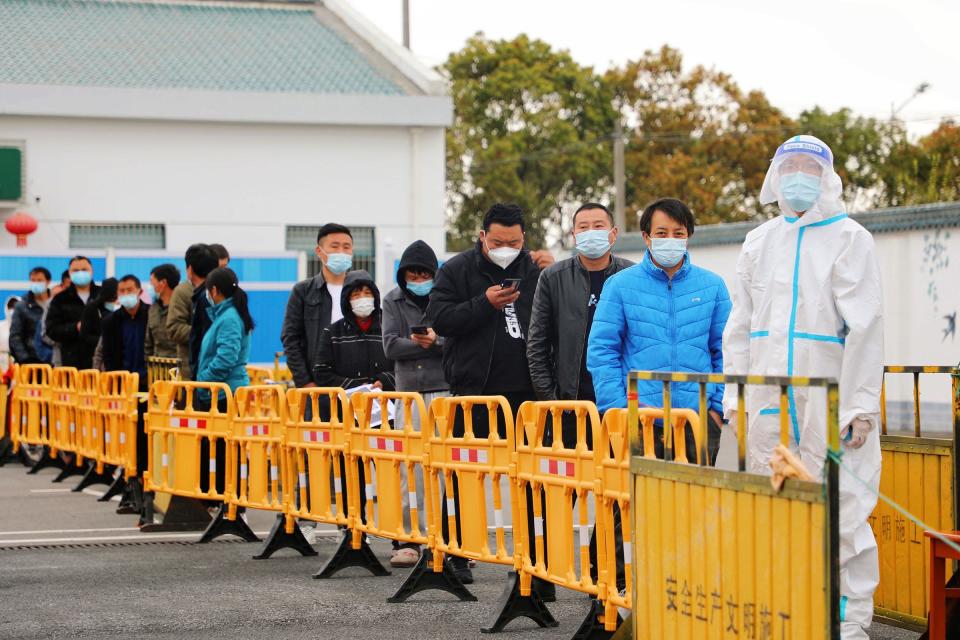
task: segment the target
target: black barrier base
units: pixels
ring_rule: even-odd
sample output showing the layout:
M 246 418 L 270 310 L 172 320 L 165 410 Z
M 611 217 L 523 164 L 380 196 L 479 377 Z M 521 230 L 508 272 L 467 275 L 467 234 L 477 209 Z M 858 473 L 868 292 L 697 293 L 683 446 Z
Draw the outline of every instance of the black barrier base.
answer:
M 424 549 L 419 560 L 407 578 L 394 595 L 387 599 L 387 603 L 399 603 L 404 602 L 413 595 L 419 592 L 429 590 L 442 590 L 455 596 L 461 601 L 477 601 L 477 599 L 460 581 L 449 562 L 443 561 L 443 570 L 439 573 L 434 571 L 432 564 L 433 552 L 428 549 Z
M 614 636 L 614 631 L 608 631 L 604 628 L 604 624 L 601 620 L 605 613 L 604 605 L 599 601 L 595 599 L 591 601 L 591 607 L 582 623 L 572 637 L 571 640 L 609 640 Z M 617 614 L 617 620 L 618 628 L 622 621 Z
M 48 447 L 44 446 L 42 455 L 39 460 L 33 464 L 27 473 L 30 475 L 36 474 L 41 470 L 45 468 L 51 467 L 63 470 L 66 465 L 60 458 L 59 456 L 52 456 Z
M 9 438 L 9 437 L 5 436 L 0 439 L 0 467 L 4 466 L 7 462 L 14 462 L 19 460 L 18 456 L 13 453 L 12 443 Z
M 156 532 L 189 531 L 203 531 L 212 521 L 203 501 L 193 498 L 187 498 L 175 495 L 171 497 L 161 522 L 155 522 L 154 496 L 152 492 L 146 492 L 144 498 L 144 517 L 145 523 L 141 525 L 140 531 L 149 533 Z
M 632 640 L 633 636 L 633 632 L 632 613 L 622 622 L 621 622 L 611 638 L 611 640 Z
M 81 467 L 76 466 L 75 462 L 65 464 L 59 475 L 52 480 L 53 483 L 59 483 L 72 476 L 85 474 L 85 470 Z
M 285 523 L 286 517 L 282 514 L 278 514 L 270 533 L 259 553 L 253 556 L 253 559 L 269 559 L 274 552 L 286 548 L 295 550 L 303 556 L 317 556 L 318 552 L 309 543 L 298 526 L 294 526 L 294 533 L 286 533 Z
M 139 478 L 134 477 L 127 480 L 116 513 L 119 514 L 134 514 L 143 512 L 143 498 L 142 485 Z
M 114 480 L 113 475 L 105 471 L 104 473 L 97 473 L 95 463 L 90 463 L 79 484 L 73 488 L 72 492 L 80 492 L 84 489 L 95 484 L 100 484 L 111 485 Z
M 526 617 L 534 621 L 541 628 L 559 626 L 557 621 L 543 602 L 537 590 L 532 588 L 530 596 L 523 596 L 520 592 L 520 577 L 518 573 L 511 570 L 508 574 L 508 582 L 502 595 L 497 616 L 491 626 L 486 628 L 481 628 L 481 633 L 497 633 L 501 631 L 513 620 L 519 617 Z
M 221 503 L 216 514 L 203 533 L 201 537 L 197 542 L 200 544 L 207 543 L 218 537 L 225 535 L 234 535 L 241 538 L 247 542 L 260 542 L 260 539 L 251 529 L 240 513 L 237 513 L 236 520 L 231 520 L 227 519 L 226 514 L 228 510 L 228 505 Z
M 114 496 L 121 495 L 125 490 L 127 484 L 122 469 L 118 469 L 116 475 L 104 495 L 98 498 L 97 502 L 106 502 L 111 500 Z
M 369 546 L 364 535 L 362 536 L 360 549 L 353 549 L 351 543 L 352 532 L 348 529 L 343 529 L 341 536 L 341 541 L 332 557 L 326 562 L 319 572 L 313 575 L 313 579 L 328 579 L 341 570 L 348 567 L 359 567 L 367 569 L 372 575 L 381 576 L 391 575 L 389 571 L 382 565 Z

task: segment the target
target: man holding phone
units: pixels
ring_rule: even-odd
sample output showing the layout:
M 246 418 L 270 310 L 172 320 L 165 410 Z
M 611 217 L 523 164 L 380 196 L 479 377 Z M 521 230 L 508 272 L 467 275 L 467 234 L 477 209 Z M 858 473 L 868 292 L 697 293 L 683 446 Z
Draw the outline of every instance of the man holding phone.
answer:
M 393 360 L 397 391 L 420 392 L 427 407 L 437 397 L 449 395 L 449 386 L 445 380 L 442 366 L 443 340 L 434 332 L 426 313 L 438 267 L 438 260 L 432 248 L 420 239 L 404 249 L 396 275 L 397 286 L 384 297 L 382 305 L 382 329 L 384 352 L 389 359 Z M 393 567 L 413 567 L 420 556 L 419 544 L 396 545 L 390 562 Z M 409 518 L 406 467 L 401 465 L 401 495 L 405 520 Z M 419 504 L 424 505 L 423 478 L 418 474 L 415 486 Z M 414 404 L 413 424 L 415 429 L 419 429 L 420 417 Z M 427 530 L 423 512 L 422 508 L 418 512 L 421 531 Z M 398 412 L 396 428 L 402 428 L 403 416 Z

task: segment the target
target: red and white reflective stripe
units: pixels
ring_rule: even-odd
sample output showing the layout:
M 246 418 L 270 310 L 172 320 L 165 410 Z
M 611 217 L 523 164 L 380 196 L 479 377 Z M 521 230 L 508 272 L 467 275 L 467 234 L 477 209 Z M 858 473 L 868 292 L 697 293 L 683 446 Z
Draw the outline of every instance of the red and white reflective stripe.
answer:
M 164 453 L 161 458 L 161 463 L 162 467 L 167 467 L 168 465 L 168 455 Z
M 451 451 L 453 461 L 463 462 L 484 463 L 488 463 L 488 451 L 481 449 L 475 449 L 454 447 Z
M 408 504 L 410 509 L 418 509 L 418 499 L 417 495 L 415 491 L 409 491 L 408 494 Z
M 330 431 L 304 431 L 303 436 L 304 442 L 313 442 L 330 443 Z
M 543 537 L 543 518 L 539 517 L 534 517 L 533 521 L 534 525 L 534 531 L 536 537 Z
M 540 471 L 543 473 L 568 477 L 574 477 L 576 474 L 576 468 L 575 463 L 566 461 L 550 459 L 540 459 Z
M 39 389 L 28 389 L 30 388 L 26 389 L 26 393 L 27 397 L 32 397 L 36 398 L 41 396 L 41 390 Z
M 171 417 L 170 422 L 171 427 L 179 428 L 202 429 L 206 429 L 207 425 L 207 419 L 195 419 L 189 418 Z
M 40 421 L 41 426 L 46 427 L 47 425 L 47 420 L 46 416 L 41 416 Z
M 269 425 L 265 424 L 259 425 L 248 425 L 246 430 L 247 436 L 265 436 L 269 435 Z
M 589 547 L 590 539 L 590 529 L 588 525 L 581 524 L 579 527 L 579 543 L 581 547 Z
M 503 514 L 501 509 L 494 509 L 494 517 L 495 525 L 497 529 L 502 529 L 504 526 L 503 518 Z
M 628 541 L 623 541 L 624 563 L 632 563 L 632 544 Z
M 240 478 L 242 479 L 246 479 L 247 477 L 247 465 L 245 464 L 241 464 L 240 467 Z
M 121 402 L 117 401 L 111 401 L 107 402 L 107 409 L 110 410 L 119 410 L 121 407 Z
M 384 451 L 397 452 L 399 453 L 403 451 L 403 440 L 370 436 L 369 439 L 369 444 L 370 448 Z
M 68 394 L 63 393 L 58 395 L 58 398 L 60 402 L 69 402 L 70 398 Z

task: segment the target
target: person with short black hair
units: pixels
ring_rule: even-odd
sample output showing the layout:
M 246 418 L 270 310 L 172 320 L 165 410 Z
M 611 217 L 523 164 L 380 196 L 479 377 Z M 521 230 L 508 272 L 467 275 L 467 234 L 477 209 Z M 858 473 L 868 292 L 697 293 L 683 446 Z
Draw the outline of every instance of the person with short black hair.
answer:
M 315 253 L 323 265 L 320 273 L 295 285 L 288 300 L 281 335 L 286 360 L 296 387 L 317 387 L 313 368 L 323 336 L 324 329 L 344 316 L 339 303 L 347 272 L 352 268 L 353 239 L 349 228 L 336 223 L 328 223 L 319 228 Z
M 166 325 L 169 338 L 177 345 L 177 356 L 180 362 L 179 371 L 182 380 L 191 380 L 195 365 L 196 353 L 199 349 L 203 334 L 210 323 L 210 319 L 205 313 L 199 314 L 197 307 L 206 308 L 204 281 L 208 274 L 218 267 L 218 258 L 209 245 L 198 243 L 190 246 L 185 253 L 186 278 L 175 287 L 169 305 Z M 195 318 L 200 318 L 200 326 L 195 328 Z
M 76 255 L 69 261 L 70 286 L 51 301 L 46 320 L 45 335 L 60 345 L 60 365 L 86 369 L 91 368 L 96 342 L 92 343 L 81 335 L 81 318 L 86 304 L 97 297 L 100 287 L 93 282 L 93 269 L 91 261 L 86 256 Z
M 150 287 L 152 291 L 152 304 L 150 305 L 144 351 L 146 357 L 176 358 L 178 354 L 177 344 L 170 336 L 167 329 L 167 321 L 170 303 L 175 289 L 180 284 L 180 272 L 172 263 L 164 263 L 152 268 L 150 275 Z
M 30 364 L 49 363 L 51 355 L 49 349 L 44 349 L 43 358 L 38 352 L 35 341 L 37 326 L 42 320 L 43 313 L 48 306 L 51 298 L 50 288 L 51 282 L 51 272 L 44 267 L 38 265 L 29 272 L 30 288 L 14 308 L 10 324 L 9 343 L 10 352 L 15 361 L 21 364 Z
M 230 261 L 230 254 L 224 245 L 216 243 L 209 245 L 216 255 L 217 255 L 219 267 L 224 267 L 228 265 Z
M 648 250 L 642 262 L 611 277 L 605 285 L 603 295 L 597 307 L 588 343 L 587 365 L 593 380 L 598 410 L 626 406 L 626 372 L 633 370 L 676 371 L 700 373 L 723 373 L 722 336 L 731 308 L 730 297 L 722 277 L 691 263 L 687 243 L 695 228 L 694 216 L 685 203 L 673 198 L 664 198 L 651 203 L 642 213 L 640 225 Z M 723 385 L 709 385 L 708 454 L 713 465 L 719 447 Z M 699 412 L 699 386 L 692 383 L 673 383 L 671 396 L 673 408 L 684 408 Z M 639 401 L 656 408 L 663 405 L 661 382 L 640 382 Z M 692 428 L 688 424 L 685 442 L 689 461 L 697 460 Z M 656 455 L 663 457 L 663 445 L 658 430 Z
M 119 308 L 104 317 L 101 323 L 104 371 L 126 371 L 139 374 L 139 383 L 140 391 L 147 391 L 147 376 L 145 354 L 145 343 L 150 305 L 140 302 L 141 282 L 136 276 L 129 274 L 119 279 L 117 286 L 117 297 Z

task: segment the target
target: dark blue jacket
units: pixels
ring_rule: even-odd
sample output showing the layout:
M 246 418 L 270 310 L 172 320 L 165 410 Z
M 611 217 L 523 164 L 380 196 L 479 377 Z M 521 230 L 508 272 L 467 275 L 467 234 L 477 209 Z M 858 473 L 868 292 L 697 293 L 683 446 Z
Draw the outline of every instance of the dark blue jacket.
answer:
M 664 271 L 654 264 L 648 253 L 641 263 L 616 274 L 607 281 L 596 311 L 589 339 L 587 366 L 593 378 L 597 405 L 600 410 L 626 406 L 626 374 L 632 370 L 644 370 L 707 373 L 722 373 L 722 334 L 731 309 L 731 301 L 725 284 L 719 276 L 705 269 L 692 265 L 688 253 L 682 266 L 670 280 Z M 672 387 L 672 407 L 699 410 L 699 393 L 697 384 L 675 383 Z M 656 407 L 662 407 L 662 382 L 639 381 L 639 402 Z M 722 412 L 722 385 L 709 385 L 709 409 Z

